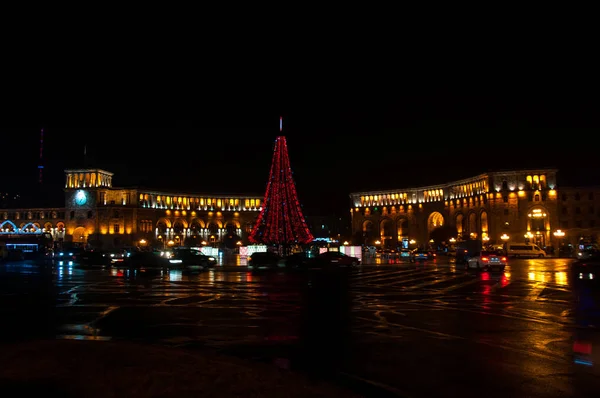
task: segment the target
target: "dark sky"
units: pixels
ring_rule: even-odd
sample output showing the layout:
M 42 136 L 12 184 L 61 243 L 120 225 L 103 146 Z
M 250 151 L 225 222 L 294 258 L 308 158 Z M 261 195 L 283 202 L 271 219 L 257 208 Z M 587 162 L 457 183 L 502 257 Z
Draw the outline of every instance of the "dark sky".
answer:
M 24 192 L 37 184 L 40 127 L 44 127 L 44 183 L 60 194 L 63 184 L 63 169 L 82 166 L 85 146 L 89 165 L 103 168 L 115 173 L 113 183 L 117 186 L 137 185 L 158 189 L 208 193 L 243 193 L 264 194 L 271 161 L 274 140 L 279 134 L 279 114 L 284 116 L 283 135 L 287 137 L 290 159 L 300 199 L 307 215 L 319 215 L 333 212 L 346 214 L 349 207 L 348 193 L 355 191 L 409 187 L 440 183 L 471 176 L 490 170 L 547 167 L 558 167 L 563 180 L 571 184 L 600 184 L 600 165 L 596 140 L 600 130 L 597 116 L 598 102 L 585 95 L 574 96 L 566 91 L 529 95 L 525 92 L 504 93 L 496 95 L 456 95 L 445 92 L 423 95 L 366 98 L 359 96 L 324 98 L 311 102 L 279 103 L 269 107 L 261 103 L 227 105 L 223 103 L 196 109 L 190 107 L 157 119 L 152 117 L 160 108 L 154 107 L 135 113 L 90 111 L 73 118 L 64 110 L 48 118 L 25 114 L 0 131 L 3 149 L 2 190 Z

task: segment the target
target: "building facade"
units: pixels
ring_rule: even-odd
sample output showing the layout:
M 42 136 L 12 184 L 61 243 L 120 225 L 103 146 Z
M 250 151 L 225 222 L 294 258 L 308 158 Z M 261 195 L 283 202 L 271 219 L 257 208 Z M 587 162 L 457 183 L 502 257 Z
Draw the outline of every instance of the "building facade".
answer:
M 216 245 L 233 241 L 234 246 L 238 241 L 245 242 L 261 209 L 263 199 L 257 196 L 239 195 L 173 193 L 135 188 L 119 188 L 112 185 L 113 173 L 100 169 L 65 170 L 65 207 L 59 208 L 0 209 L 0 233 L 11 233 L 40 230 L 51 233 L 55 241 L 67 244 L 90 245 L 108 248 L 141 245 L 182 245 L 191 240 Z
M 396 247 L 403 241 L 408 241 L 417 246 L 425 246 L 432 238 L 434 230 L 444 228 L 448 231 L 454 231 L 455 240 L 473 238 L 496 243 L 511 241 L 520 242 L 531 241 L 543 247 L 577 242 L 584 237 L 594 240 L 597 236 L 600 217 L 600 191 L 595 188 L 557 188 L 555 169 L 539 169 L 496 172 L 483 174 L 470 178 L 438 185 L 417 188 L 350 193 L 352 230 L 355 243 Z

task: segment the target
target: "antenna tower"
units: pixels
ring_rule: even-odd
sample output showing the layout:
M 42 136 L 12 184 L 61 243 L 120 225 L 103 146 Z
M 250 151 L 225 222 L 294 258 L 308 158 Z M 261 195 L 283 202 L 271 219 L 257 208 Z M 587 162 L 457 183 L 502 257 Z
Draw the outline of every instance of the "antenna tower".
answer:
M 42 127 L 40 134 L 40 138 L 39 157 L 39 163 L 38 167 L 39 171 L 39 184 L 42 184 L 43 178 L 43 171 L 44 167 L 43 162 L 43 150 L 44 134 L 44 130 Z

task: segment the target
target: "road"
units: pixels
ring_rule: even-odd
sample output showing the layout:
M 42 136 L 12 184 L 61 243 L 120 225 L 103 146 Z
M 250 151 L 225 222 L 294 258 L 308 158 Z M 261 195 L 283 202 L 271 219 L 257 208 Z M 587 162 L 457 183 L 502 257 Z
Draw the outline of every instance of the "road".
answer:
M 575 284 L 569 271 L 570 259 L 511 260 L 504 273 L 483 273 L 465 270 L 442 258 L 427 264 L 376 264 L 363 266 L 344 274 L 348 282 L 337 287 L 337 277 L 308 277 L 300 272 L 251 273 L 240 264 L 196 274 L 187 274 L 176 270 L 161 272 L 108 269 L 82 270 L 75 267 L 62 267 L 44 271 L 35 266 L 21 263 L 0 265 L 0 313 L 10 326 L 0 332 L 5 339 L 46 333 L 64 338 L 83 339 L 122 339 L 196 349 L 213 349 L 258 360 L 273 361 L 284 367 L 300 368 L 323 362 L 340 367 L 342 374 L 374 383 L 401 396 L 414 397 L 482 397 L 586 397 L 600 389 L 600 337 L 596 328 L 600 323 L 598 286 Z M 323 343 L 300 354 L 306 347 L 301 341 L 316 341 L 315 335 L 323 335 Z M 348 291 L 348 303 L 339 304 L 337 297 Z M 347 327 L 340 327 L 340 319 L 348 321 Z

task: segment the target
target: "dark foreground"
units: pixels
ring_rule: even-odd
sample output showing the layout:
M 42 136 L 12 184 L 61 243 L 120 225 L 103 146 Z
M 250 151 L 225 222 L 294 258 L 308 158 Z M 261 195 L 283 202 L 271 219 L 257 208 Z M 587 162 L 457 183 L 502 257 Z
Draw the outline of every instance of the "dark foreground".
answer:
M 192 353 L 231 356 L 266 363 L 350 388 L 364 395 L 383 394 L 418 397 L 502 397 L 511 396 L 544 397 L 588 397 L 600 390 L 600 353 L 598 285 L 578 282 L 568 272 L 568 259 L 513 260 L 504 273 L 470 273 L 443 262 L 421 265 L 402 264 L 370 266 L 348 272 L 307 274 L 290 272 L 253 274 L 240 267 L 189 275 L 179 272 L 131 272 L 115 269 L 84 270 L 66 267 L 43 271 L 28 265 L 0 265 L 0 313 L 5 322 L 0 334 L 7 341 L 52 338 L 93 340 L 92 344 L 119 343 L 166 346 Z M 128 366 L 118 361 L 114 366 Z M 163 377 L 169 377 L 168 366 Z

